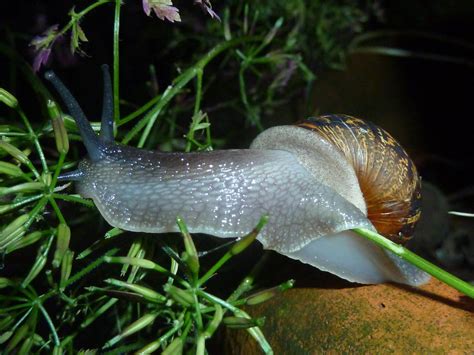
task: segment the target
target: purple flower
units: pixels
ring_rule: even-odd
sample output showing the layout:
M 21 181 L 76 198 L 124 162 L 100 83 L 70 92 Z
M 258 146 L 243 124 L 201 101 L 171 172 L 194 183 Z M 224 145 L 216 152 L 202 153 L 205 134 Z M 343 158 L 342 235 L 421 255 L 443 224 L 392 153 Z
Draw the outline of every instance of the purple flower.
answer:
M 219 21 L 220 21 L 220 17 L 213 11 L 212 6 L 209 0 L 195 0 L 194 3 L 194 4 L 199 5 L 202 9 L 203 11 L 207 12 L 210 17 L 218 20 Z
M 38 72 L 42 65 L 46 64 L 50 56 L 51 52 L 51 48 L 46 48 L 38 51 L 34 58 L 33 65 L 33 70 L 35 73 Z
M 181 20 L 179 13 L 179 8 L 174 7 L 171 0 L 142 0 L 143 9 L 147 16 L 150 16 L 152 10 L 159 19 L 163 20 L 167 20 L 171 22 L 180 22 Z
M 33 46 L 35 51 L 35 55 L 33 63 L 33 68 L 34 72 L 38 72 L 42 65 L 46 64 L 51 54 L 51 50 L 54 43 L 57 38 L 57 32 L 58 26 L 57 24 L 50 27 L 40 35 L 33 38 L 34 39 L 30 42 L 30 46 Z
M 58 24 L 56 24 L 51 26 L 47 29 L 40 35 L 34 37 L 30 43 L 29 45 L 35 47 L 35 50 L 39 50 L 48 47 L 50 47 L 52 43 L 56 38 L 58 28 Z

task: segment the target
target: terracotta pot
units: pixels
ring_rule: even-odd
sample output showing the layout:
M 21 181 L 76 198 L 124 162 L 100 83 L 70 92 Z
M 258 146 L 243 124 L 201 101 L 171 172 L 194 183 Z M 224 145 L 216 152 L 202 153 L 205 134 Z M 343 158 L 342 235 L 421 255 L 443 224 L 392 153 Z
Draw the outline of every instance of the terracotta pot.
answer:
M 288 291 L 262 304 L 245 309 L 254 317 L 266 316 L 266 320 L 262 330 L 276 354 L 292 354 L 339 353 L 343 352 L 358 353 L 474 353 L 474 300 L 462 295 L 455 290 L 436 280 L 432 280 L 426 285 L 418 289 L 394 284 L 358 286 L 334 278 L 331 286 L 327 286 L 327 276 L 325 286 L 299 287 Z M 229 330 L 225 331 L 224 350 L 225 354 L 260 354 L 259 345 L 243 330 Z

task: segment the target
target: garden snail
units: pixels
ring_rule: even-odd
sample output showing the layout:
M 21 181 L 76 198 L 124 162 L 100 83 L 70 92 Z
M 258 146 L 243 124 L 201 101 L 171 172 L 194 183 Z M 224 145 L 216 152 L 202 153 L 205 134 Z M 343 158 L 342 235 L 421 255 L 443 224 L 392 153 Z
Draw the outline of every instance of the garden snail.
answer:
M 208 234 L 224 238 L 242 237 L 255 226 L 262 215 L 268 214 L 270 220 L 257 238 L 265 247 L 357 283 L 378 283 L 388 281 L 417 285 L 427 282 L 427 274 L 354 234 L 349 229 L 358 228 L 376 229 L 393 239 L 408 238 L 419 216 L 420 184 L 416 169 L 404 150 L 389 134 L 372 124 L 347 116 L 332 115 L 309 119 L 294 126 L 277 126 L 262 132 L 253 142 L 249 149 L 183 153 L 164 153 L 119 145 L 113 142 L 112 104 L 110 78 L 107 67 L 103 65 L 104 79 L 104 105 L 100 138 L 95 134 L 76 100 L 53 72 L 47 72 L 45 77 L 55 86 L 77 124 L 89 156 L 79 164 L 79 169 L 62 177 L 76 181 L 76 188 L 82 196 L 93 199 L 101 214 L 111 225 L 125 230 L 154 233 L 177 232 L 176 216 L 182 216 L 190 232 Z

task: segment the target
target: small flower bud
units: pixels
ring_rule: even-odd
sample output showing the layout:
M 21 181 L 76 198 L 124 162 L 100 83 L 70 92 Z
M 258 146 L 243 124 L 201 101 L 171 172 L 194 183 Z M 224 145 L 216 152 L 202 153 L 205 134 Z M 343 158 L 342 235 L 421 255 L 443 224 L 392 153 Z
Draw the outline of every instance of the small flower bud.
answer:
M 46 264 L 48 257 L 48 253 L 53 239 L 51 235 L 47 243 L 45 243 L 38 249 L 38 253 L 35 261 L 30 271 L 21 284 L 23 288 L 27 287 L 39 274 L 43 269 Z
M 248 305 L 255 305 L 266 301 L 272 298 L 278 294 L 294 286 L 294 280 L 288 280 L 288 281 L 276 287 L 271 288 L 266 290 L 264 290 L 248 297 L 246 303 Z
M 42 255 L 38 256 L 29 273 L 25 278 L 22 283 L 22 287 L 27 287 L 38 275 L 43 269 L 46 263 L 47 259 L 47 257 L 46 257 Z
M 12 251 L 20 249 L 32 244 L 39 240 L 44 234 L 44 232 L 36 231 L 29 234 L 15 242 L 9 245 L 6 249 L 7 254 L 12 252 Z
M 59 110 L 55 102 L 51 100 L 48 100 L 47 106 L 51 121 L 55 137 L 56 148 L 59 153 L 66 154 L 69 149 L 69 142 L 67 133 L 63 119 Z
M 266 224 L 268 221 L 268 216 L 262 216 L 256 227 L 247 235 L 245 236 L 232 246 L 230 252 L 232 255 L 236 255 L 240 253 L 244 250 L 252 243 L 253 243 L 262 229 Z
M 29 216 L 28 214 L 23 214 L 11 222 L 2 230 L 0 239 L 12 233 L 16 230 L 24 225 L 27 220 L 28 220 Z
M 18 105 L 18 101 L 16 97 L 6 90 L 2 88 L 0 88 L 0 101 L 2 102 L 11 108 L 16 108 Z
M 30 192 L 36 191 L 44 189 L 44 184 L 41 182 L 28 182 L 8 187 L 0 187 L 0 196 L 11 194 Z
M 107 256 L 104 258 L 105 262 L 112 263 L 117 263 L 129 265 L 136 266 L 146 269 L 150 269 L 155 270 L 161 272 L 168 273 L 168 271 L 164 268 L 152 261 L 146 259 L 127 257 L 113 257 Z
M 161 338 L 158 338 L 158 339 L 149 343 L 135 353 L 140 355 L 145 354 L 150 354 L 154 353 L 159 349 L 163 342 Z
M 34 341 L 34 337 L 27 337 L 23 342 L 23 343 L 18 352 L 18 354 L 29 354 L 32 347 Z
M 122 230 L 116 227 L 113 228 L 107 232 L 105 234 L 104 238 L 107 239 L 113 238 L 119 235 L 124 233 L 124 230 Z
M 73 260 L 74 256 L 74 252 L 68 249 L 65 253 L 62 259 L 61 265 L 60 284 L 60 290 L 64 290 L 66 283 L 67 282 L 69 278 L 71 273 Z
M 10 328 L 10 330 L 15 319 L 12 315 L 8 314 L 4 314 L 0 320 L 0 329 L 2 329 Z M 4 342 L 0 341 L 0 345 L 1 344 Z
M 5 332 L 0 334 L 0 345 L 4 343 L 9 340 L 12 335 L 14 333 L 11 331 L 7 331 Z
M 5 213 L 15 208 L 15 205 L 9 204 L 5 205 L 1 205 L 0 208 L 0 215 Z
M 10 279 L 4 277 L 0 277 L 0 289 L 7 287 L 13 284 L 13 282 L 9 280 Z
M 57 119 L 61 117 L 61 113 L 55 101 L 48 99 L 47 103 L 47 107 L 48 113 L 50 117 L 52 120 Z
M 41 180 L 44 186 L 50 186 L 52 181 L 52 174 L 50 173 L 43 172 L 41 175 Z
M 186 226 L 182 218 L 178 216 L 177 223 L 183 237 L 186 252 L 183 258 L 184 261 L 188 266 L 193 275 L 197 276 L 199 271 L 199 260 L 196 248 L 191 236 L 188 231 Z
M 11 243 L 23 236 L 26 230 L 24 225 L 29 220 L 29 214 L 23 214 L 14 220 L 4 228 L 0 234 L 0 249 L 7 247 Z
M 25 337 L 27 334 L 29 330 L 29 328 L 28 324 L 23 324 L 22 326 L 17 329 L 14 333 L 13 337 L 10 340 L 5 350 L 7 354 L 11 352 Z
M 114 345 L 118 342 L 127 337 L 139 331 L 149 325 L 152 324 L 157 316 L 156 314 L 146 314 L 128 326 L 119 334 L 107 342 L 104 347 L 106 348 Z
M 189 292 L 187 291 L 172 285 L 166 284 L 164 288 L 166 292 L 170 295 L 170 297 L 180 304 L 185 307 L 189 307 L 194 304 L 194 299 L 193 295 Z
M 172 341 L 162 353 L 162 355 L 181 355 L 183 351 L 183 342 L 181 338 L 179 336 Z
M 127 256 L 129 258 L 138 258 L 141 253 L 144 249 L 143 248 L 143 242 L 142 238 L 137 238 L 139 239 L 134 240 L 132 244 L 129 249 Z M 121 270 L 121 274 L 120 274 L 123 278 L 127 272 L 130 266 L 130 264 L 126 263 L 124 263 Z
M 70 241 L 70 236 L 71 234 L 70 229 L 66 223 L 60 223 L 57 228 L 57 237 L 56 248 L 52 264 L 56 269 L 60 265 L 64 255 L 67 250 L 68 250 Z
M 129 283 L 114 279 L 108 279 L 105 282 L 119 287 L 123 287 L 136 293 L 143 296 L 146 299 L 153 302 L 163 302 L 167 299 L 164 296 L 153 290 L 149 288 L 135 284 Z
M 223 322 L 227 327 L 235 329 L 244 329 L 253 327 L 257 326 L 259 327 L 263 326 L 265 319 L 264 317 L 257 318 L 255 319 L 251 318 L 237 317 L 224 317 Z
M 11 176 L 16 177 L 23 175 L 21 168 L 14 164 L 6 162 L 0 161 L 0 173 Z
M 0 140 L 0 148 L 2 149 L 19 161 L 21 163 L 29 165 L 31 163 L 26 154 L 14 146 L 7 142 L 2 140 Z
M 269 32 L 265 37 L 263 41 L 262 45 L 267 45 L 272 41 L 275 36 L 277 32 L 281 27 L 283 23 L 283 19 L 281 16 L 275 23 L 271 30 Z

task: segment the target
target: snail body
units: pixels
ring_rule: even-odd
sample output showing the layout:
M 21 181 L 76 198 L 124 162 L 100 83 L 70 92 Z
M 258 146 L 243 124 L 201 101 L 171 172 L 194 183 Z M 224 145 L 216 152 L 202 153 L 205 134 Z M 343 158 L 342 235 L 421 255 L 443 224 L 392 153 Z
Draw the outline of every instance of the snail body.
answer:
M 357 120 L 348 116 L 325 116 L 305 121 L 296 126 L 278 126 L 265 131 L 256 138 L 249 149 L 186 153 L 164 153 L 119 145 L 113 142 L 112 112 L 109 75 L 107 69 L 103 67 L 105 89 L 101 133 L 100 137 L 95 134 L 74 98 L 51 71 L 45 77 L 54 84 L 77 123 L 89 156 L 79 164 L 78 170 L 62 177 L 76 181 L 76 189 L 83 197 L 92 198 L 102 215 L 112 226 L 135 232 L 161 233 L 178 231 L 175 221 L 177 216 L 183 217 L 190 232 L 208 234 L 223 238 L 237 238 L 245 235 L 255 226 L 262 215 L 269 214 L 269 221 L 257 238 L 265 247 L 337 275 L 350 281 L 362 283 L 378 283 L 388 281 L 417 285 L 426 281 L 428 276 L 413 266 L 391 255 L 369 242 L 353 234 L 350 230 L 356 228 L 376 229 L 367 214 L 375 209 L 366 203 L 364 191 L 373 191 L 360 185 L 353 163 L 346 156 L 342 148 L 316 131 L 332 120 L 348 127 Z M 392 229 L 389 234 L 397 237 L 409 231 L 419 215 L 419 178 L 410 160 L 403 173 L 414 181 L 409 203 L 402 216 L 398 212 L 388 213 L 403 221 L 397 231 Z M 386 205 L 396 207 L 396 203 L 389 201 Z M 382 216 L 391 211 L 384 209 Z M 403 149 L 396 143 L 396 150 Z

